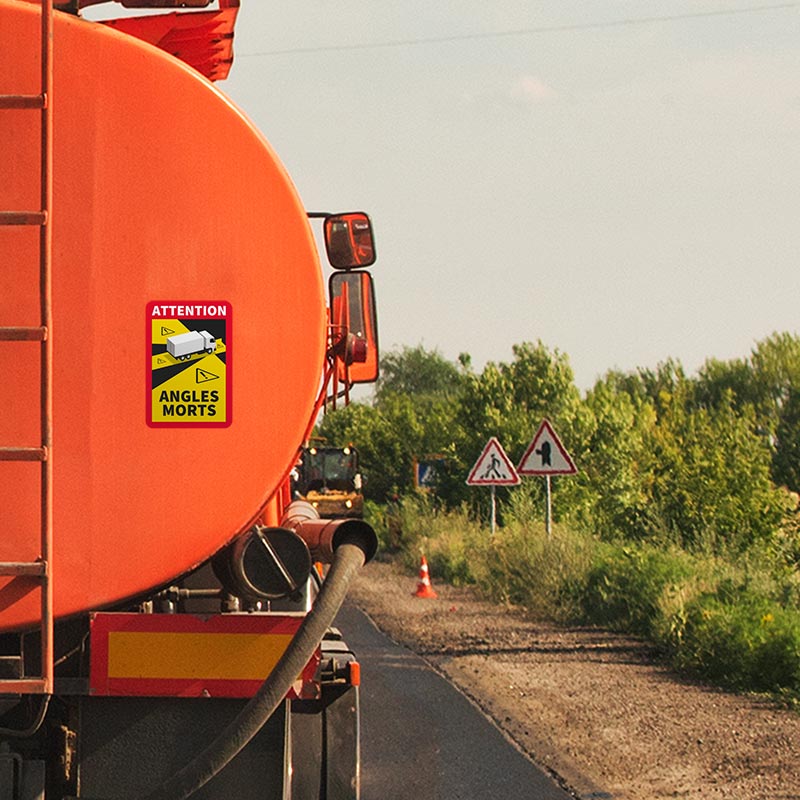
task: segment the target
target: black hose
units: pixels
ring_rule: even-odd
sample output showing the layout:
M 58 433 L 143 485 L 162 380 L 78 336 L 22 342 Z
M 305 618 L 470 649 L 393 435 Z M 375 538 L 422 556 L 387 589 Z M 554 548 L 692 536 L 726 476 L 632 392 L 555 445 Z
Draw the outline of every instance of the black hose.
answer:
M 291 685 L 312 656 L 343 603 L 352 579 L 366 560 L 365 545 L 345 541 L 335 550 L 332 565 L 313 606 L 275 668 L 256 693 L 232 722 L 199 754 L 192 761 L 146 796 L 143 800 L 185 800 L 219 773 L 248 743 L 264 725 L 287 694 Z

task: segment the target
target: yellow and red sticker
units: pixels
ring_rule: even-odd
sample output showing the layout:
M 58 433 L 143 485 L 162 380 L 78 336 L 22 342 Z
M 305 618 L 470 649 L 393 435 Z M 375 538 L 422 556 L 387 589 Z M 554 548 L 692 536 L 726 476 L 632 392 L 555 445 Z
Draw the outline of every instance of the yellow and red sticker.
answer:
M 230 302 L 222 301 L 151 301 L 147 307 L 148 364 L 147 369 L 147 424 L 154 427 L 224 427 L 231 424 L 231 348 L 232 314 Z

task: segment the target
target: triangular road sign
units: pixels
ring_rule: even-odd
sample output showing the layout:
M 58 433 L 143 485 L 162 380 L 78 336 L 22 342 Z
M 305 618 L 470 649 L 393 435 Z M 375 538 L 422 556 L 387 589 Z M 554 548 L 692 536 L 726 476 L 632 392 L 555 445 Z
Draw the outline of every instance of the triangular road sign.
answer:
M 531 443 L 526 450 L 517 468 L 519 475 L 573 475 L 578 471 L 573 461 L 556 434 L 549 421 L 545 419 L 541 424 Z
M 466 483 L 471 486 L 482 485 L 516 485 L 520 484 L 520 478 L 512 463 L 503 449 L 496 437 L 491 437 L 484 448 L 480 456 L 473 466 Z

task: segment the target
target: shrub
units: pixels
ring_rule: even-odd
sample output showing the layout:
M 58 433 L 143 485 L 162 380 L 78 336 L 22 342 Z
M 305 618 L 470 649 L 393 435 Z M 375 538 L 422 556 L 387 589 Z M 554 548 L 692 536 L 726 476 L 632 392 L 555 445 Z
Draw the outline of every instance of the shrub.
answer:
M 592 623 L 622 631 L 627 631 L 643 635 L 653 635 L 657 628 L 664 597 L 692 575 L 691 558 L 681 550 L 673 549 L 664 551 L 646 546 L 635 547 L 625 545 L 605 544 L 597 549 L 597 560 L 588 573 L 586 582 L 581 591 L 581 602 L 584 618 Z
M 473 566 L 478 585 L 488 598 L 525 606 L 533 615 L 560 620 L 574 619 L 577 613 L 574 600 L 578 593 L 576 588 L 584 584 L 596 543 L 590 536 L 573 534 L 560 525 L 554 525 L 552 535 L 548 536 L 544 524 L 526 525 L 512 523 L 499 531 L 489 542 L 485 552 L 486 558 Z
M 784 690 L 800 693 L 800 614 L 741 587 L 736 588 L 724 583 L 716 592 L 702 595 L 689 605 L 678 645 L 673 652 L 673 661 L 676 666 L 728 687 L 740 690 L 772 692 Z
M 479 524 L 472 520 L 466 508 L 443 512 L 429 496 L 420 493 L 402 498 L 387 510 L 385 520 L 390 549 L 398 553 L 401 560 L 410 570 L 418 570 L 421 555 L 425 555 L 432 575 L 457 585 L 475 582 L 471 564 L 478 558 L 482 559 L 479 552 L 487 534 Z

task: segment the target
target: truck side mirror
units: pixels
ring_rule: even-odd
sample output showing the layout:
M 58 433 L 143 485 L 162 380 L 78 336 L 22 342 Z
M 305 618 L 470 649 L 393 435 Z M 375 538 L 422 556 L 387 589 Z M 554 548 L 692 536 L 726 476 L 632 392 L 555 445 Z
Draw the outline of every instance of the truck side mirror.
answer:
M 347 336 L 343 341 L 344 351 L 338 359 L 338 379 L 354 384 L 375 382 L 378 376 L 378 342 L 374 285 L 371 275 L 367 271 L 335 272 L 329 279 L 331 317 L 332 325 Z
M 324 216 L 324 239 L 329 263 L 336 269 L 347 270 L 371 266 L 375 261 L 376 257 L 371 223 L 367 214 L 362 211 Z

